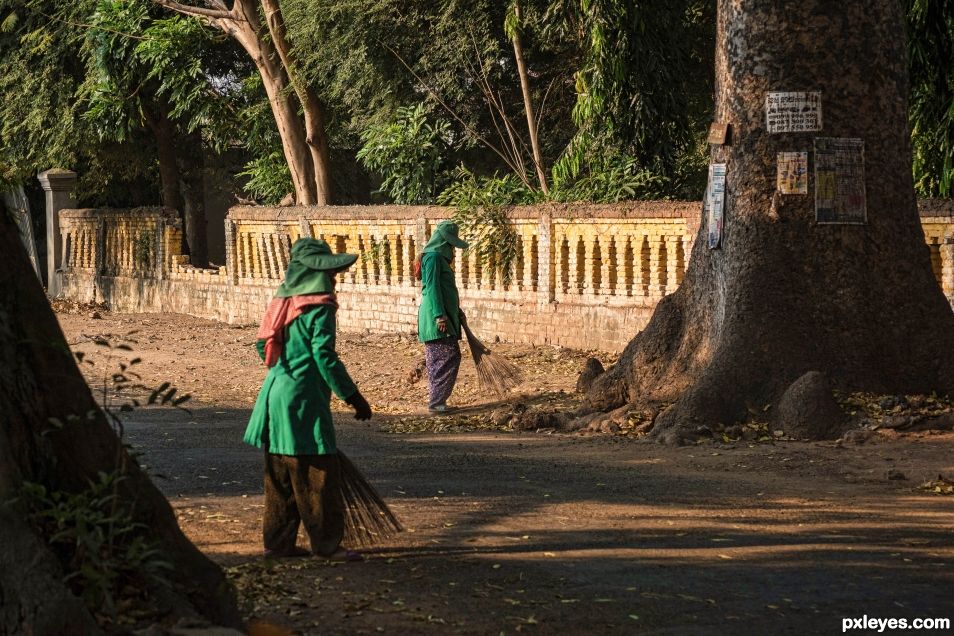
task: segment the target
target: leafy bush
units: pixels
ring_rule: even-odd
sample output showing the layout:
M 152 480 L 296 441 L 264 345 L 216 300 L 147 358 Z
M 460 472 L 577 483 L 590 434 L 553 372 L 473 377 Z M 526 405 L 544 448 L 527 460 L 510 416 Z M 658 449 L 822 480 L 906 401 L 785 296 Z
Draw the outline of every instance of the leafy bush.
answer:
M 477 253 L 479 263 L 489 264 L 501 272 L 505 285 L 511 281 L 519 247 L 517 235 L 509 219 L 508 211 L 514 205 L 535 203 L 542 200 L 542 194 L 529 188 L 513 174 L 479 178 L 462 166 L 454 172 L 455 181 L 438 197 L 439 204 L 455 208 L 454 218 L 462 233 L 470 243 L 468 250 Z
M 398 108 L 395 120 L 390 123 L 371 125 L 361 133 L 362 147 L 356 156 L 366 168 L 384 176 L 379 191 L 388 195 L 397 204 L 432 204 L 447 180 L 447 158 L 450 151 L 451 132 L 449 123 L 445 120 L 430 121 L 425 105 L 421 102 L 415 106 Z

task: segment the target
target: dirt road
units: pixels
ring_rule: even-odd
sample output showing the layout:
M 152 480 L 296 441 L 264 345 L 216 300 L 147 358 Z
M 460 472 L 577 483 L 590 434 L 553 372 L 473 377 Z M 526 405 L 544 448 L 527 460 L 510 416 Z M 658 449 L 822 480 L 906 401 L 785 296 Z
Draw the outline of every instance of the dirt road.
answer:
M 118 338 L 137 328 L 135 352 L 145 384 L 169 379 L 196 396 L 191 413 L 155 408 L 138 410 L 129 419 L 126 432 L 177 511 L 183 529 L 206 553 L 230 569 L 245 602 L 247 615 L 313 634 L 473 634 L 528 633 L 605 634 L 840 633 L 843 617 L 953 618 L 954 499 L 918 487 L 941 474 L 954 476 L 952 434 L 874 437 L 863 444 L 772 442 L 709 443 L 674 449 L 620 436 L 526 433 L 474 428 L 473 420 L 449 420 L 438 426 L 417 414 L 426 388 L 401 381 L 420 354 L 415 344 L 395 337 L 342 336 L 339 350 L 379 414 L 368 426 L 343 413 L 338 420 L 339 443 L 378 487 L 409 531 L 369 554 L 366 562 L 333 565 L 310 559 L 266 563 L 260 557 L 261 455 L 240 442 L 253 396 L 264 373 L 249 346 L 255 332 L 181 316 L 59 315 L 70 343 L 102 359 L 105 353 L 90 337 Z M 524 393 L 566 399 L 585 356 L 576 352 L 499 346 L 529 369 Z M 460 400 L 480 412 L 482 401 L 466 366 Z M 86 367 L 92 382 L 103 377 L 103 365 Z

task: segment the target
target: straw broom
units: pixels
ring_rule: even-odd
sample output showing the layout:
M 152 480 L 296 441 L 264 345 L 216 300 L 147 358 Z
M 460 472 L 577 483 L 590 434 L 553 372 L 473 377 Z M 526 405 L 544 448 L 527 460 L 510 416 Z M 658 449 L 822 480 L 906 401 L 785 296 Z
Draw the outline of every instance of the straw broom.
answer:
M 499 397 L 504 397 L 507 392 L 517 386 L 522 380 L 523 375 L 521 369 L 500 355 L 496 355 L 477 338 L 470 329 L 465 320 L 461 320 L 461 325 L 466 335 L 468 344 L 476 367 L 479 384 L 494 393 Z
M 404 529 L 388 506 L 371 484 L 345 454 L 339 450 L 338 454 L 341 467 L 341 484 L 340 488 L 345 508 L 345 531 L 344 542 L 350 546 L 366 548 L 385 540 L 392 538 Z

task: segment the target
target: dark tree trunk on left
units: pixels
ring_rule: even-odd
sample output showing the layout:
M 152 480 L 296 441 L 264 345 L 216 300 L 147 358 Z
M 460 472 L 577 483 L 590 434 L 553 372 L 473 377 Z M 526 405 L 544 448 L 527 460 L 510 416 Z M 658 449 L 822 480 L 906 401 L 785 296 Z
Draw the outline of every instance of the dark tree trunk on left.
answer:
M 158 542 L 165 560 L 172 565 L 172 591 L 155 590 L 155 595 L 174 622 L 176 616 L 203 616 L 217 624 L 238 627 L 241 623 L 232 589 L 217 566 L 206 558 L 182 534 L 169 503 L 123 449 L 85 383 L 26 256 L 10 219 L 4 214 L 0 219 L 0 452 L 0 576 L 0 634 L 96 633 L 96 626 L 89 612 L 64 584 L 61 567 L 46 544 L 46 537 L 37 535 L 25 523 L 20 504 L 11 502 L 23 481 L 39 483 L 54 491 L 77 492 L 85 490 L 98 473 L 115 471 L 118 457 L 124 457 L 125 480 L 120 483 L 120 503 L 144 529 L 147 538 Z M 59 429 L 51 425 L 51 417 L 68 423 Z M 68 422 L 69 416 L 80 416 L 80 421 Z

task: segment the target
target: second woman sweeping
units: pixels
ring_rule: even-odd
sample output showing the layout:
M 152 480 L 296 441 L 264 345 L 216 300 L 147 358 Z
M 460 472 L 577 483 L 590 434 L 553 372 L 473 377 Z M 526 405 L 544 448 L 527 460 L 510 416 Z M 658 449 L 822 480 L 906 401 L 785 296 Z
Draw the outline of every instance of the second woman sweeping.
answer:
M 451 264 L 454 260 L 455 248 L 464 249 L 469 245 L 460 238 L 458 225 L 450 221 L 443 221 L 437 227 L 423 251 L 421 262 L 422 297 L 418 317 L 418 338 L 424 345 L 429 391 L 428 411 L 432 414 L 438 415 L 448 412 L 447 401 L 454 389 L 461 362 L 460 341 L 462 332 L 459 296 Z

